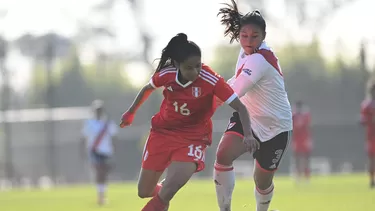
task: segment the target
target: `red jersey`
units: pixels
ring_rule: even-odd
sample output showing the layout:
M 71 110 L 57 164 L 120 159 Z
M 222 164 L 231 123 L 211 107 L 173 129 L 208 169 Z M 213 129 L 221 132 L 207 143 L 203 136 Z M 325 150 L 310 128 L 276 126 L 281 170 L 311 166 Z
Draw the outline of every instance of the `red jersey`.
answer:
M 208 66 L 202 64 L 202 68 L 197 79 L 193 81 L 183 84 L 178 80 L 178 70 L 174 67 L 168 67 L 163 69 L 157 73 L 151 78 L 150 83 L 153 87 L 164 87 L 163 93 L 164 97 L 158 113 L 151 118 L 152 130 L 182 137 L 188 141 L 202 141 L 210 145 L 212 138 L 212 123 L 211 118 L 215 111 L 215 95 L 224 102 L 231 103 L 237 96 L 232 89 L 221 76 L 216 73 Z
M 367 140 L 370 142 L 375 142 L 375 101 L 373 100 L 364 100 L 361 105 L 361 120 L 362 124 L 364 124 L 366 128 Z
M 310 141 L 310 128 L 311 116 L 309 111 L 303 111 L 301 112 L 293 112 L 293 141 L 296 142 L 306 142 Z

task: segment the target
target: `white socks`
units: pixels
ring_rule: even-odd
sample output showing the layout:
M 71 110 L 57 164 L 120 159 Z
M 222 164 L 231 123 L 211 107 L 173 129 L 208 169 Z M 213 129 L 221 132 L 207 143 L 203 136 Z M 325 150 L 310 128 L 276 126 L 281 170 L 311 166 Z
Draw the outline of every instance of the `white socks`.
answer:
M 267 211 L 270 205 L 270 204 L 273 194 L 274 187 L 273 182 L 270 187 L 265 190 L 260 190 L 260 189 L 256 187 L 254 192 L 255 192 L 256 203 L 257 203 L 256 207 L 256 211 Z
M 106 184 L 97 184 L 97 192 L 100 194 L 104 194 L 106 191 Z
M 235 174 L 232 166 L 226 166 L 215 163 L 214 168 L 214 180 L 216 188 L 216 193 L 219 207 L 221 211 L 231 211 L 231 203 L 232 195 L 235 185 Z M 260 189 L 256 187 L 254 192 L 256 201 L 256 211 L 268 211 L 273 194 L 274 187 L 273 182 L 270 187 L 264 190 L 260 190 Z
M 214 170 L 214 182 L 215 182 L 217 198 L 220 211 L 230 211 L 231 209 L 231 199 L 235 184 L 235 174 L 233 168 L 233 166 L 228 166 L 222 165 L 215 163 Z

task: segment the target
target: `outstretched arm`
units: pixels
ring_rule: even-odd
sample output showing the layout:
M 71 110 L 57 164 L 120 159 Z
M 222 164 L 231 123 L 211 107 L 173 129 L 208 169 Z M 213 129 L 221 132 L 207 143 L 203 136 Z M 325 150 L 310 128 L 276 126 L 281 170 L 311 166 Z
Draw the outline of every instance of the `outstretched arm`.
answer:
M 149 82 L 148 84 L 143 87 L 139 92 L 136 97 L 129 109 L 122 115 L 120 126 L 122 128 L 131 124 L 134 118 L 136 112 L 144 102 L 148 99 L 151 94 L 155 89 Z
M 135 113 L 144 102 L 148 99 L 151 94 L 155 89 L 149 82 L 147 85 L 146 85 L 140 90 L 132 104 L 128 110 L 128 112 L 133 113 Z

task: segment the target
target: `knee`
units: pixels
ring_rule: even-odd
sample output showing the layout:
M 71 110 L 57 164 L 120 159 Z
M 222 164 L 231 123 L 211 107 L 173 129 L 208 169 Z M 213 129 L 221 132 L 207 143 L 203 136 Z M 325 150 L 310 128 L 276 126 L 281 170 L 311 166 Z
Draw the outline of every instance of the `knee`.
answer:
M 142 198 L 147 198 L 152 196 L 152 192 L 143 190 L 142 189 L 138 189 L 138 197 L 144 199 Z
M 231 153 L 229 153 L 223 148 L 219 148 L 216 153 L 216 163 L 220 164 L 221 165 L 230 166 L 232 165 L 234 160 L 230 154 Z
M 164 184 L 163 185 L 162 191 L 161 191 L 163 196 L 167 196 L 164 198 L 171 198 L 187 183 L 183 181 L 170 181 L 172 182 L 167 182 Z
M 255 184 L 258 189 L 265 190 L 269 188 L 272 184 L 273 182 L 271 178 L 270 180 L 260 179 L 261 180 L 254 179 Z
M 264 173 L 261 175 L 254 174 L 254 180 L 255 184 L 258 189 L 265 190 L 269 188 L 273 183 L 273 173 L 270 172 L 269 174 L 265 173 Z
M 152 197 L 153 195 L 153 190 L 151 190 L 151 189 L 138 186 L 138 197 L 143 199 L 144 198 Z

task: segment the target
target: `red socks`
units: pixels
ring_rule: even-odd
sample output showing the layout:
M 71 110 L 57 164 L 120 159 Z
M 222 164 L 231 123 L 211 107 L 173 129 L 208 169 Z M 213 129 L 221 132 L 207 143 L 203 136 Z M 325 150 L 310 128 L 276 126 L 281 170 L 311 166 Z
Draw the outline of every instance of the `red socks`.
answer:
M 158 194 L 152 198 L 144 207 L 141 211 L 164 211 L 167 206 L 167 204 L 164 204 L 164 203 L 161 199 Z

